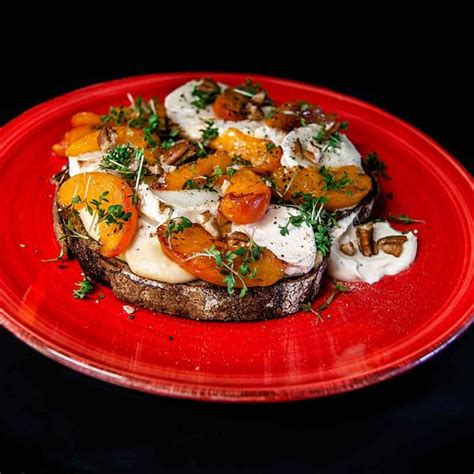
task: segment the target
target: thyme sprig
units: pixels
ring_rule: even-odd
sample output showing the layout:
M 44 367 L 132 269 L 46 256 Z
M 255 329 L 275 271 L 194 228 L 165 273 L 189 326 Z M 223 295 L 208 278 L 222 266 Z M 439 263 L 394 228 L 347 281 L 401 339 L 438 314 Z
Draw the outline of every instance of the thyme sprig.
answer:
M 93 291 L 94 287 L 93 283 L 86 277 L 84 277 L 82 281 L 76 283 L 75 285 L 78 286 L 78 289 L 73 290 L 73 297 L 76 299 L 85 299 L 87 295 L 88 294 Z
M 251 269 L 250 264 L 257 261 L 261 258 L 263 248 L 259 246 L 250 238 L 248 246 L 242 246 L 232 250 L 223 250 L 217 249 L 214 245 L 200 253 L 199 252 L 188 258 L 204 257 L 214 259 L 217 268 L 221 269 L 221 274 L 224 276 L 223 281 L 226 285 L 229 294 L 234 294 L 237 284 L 240 283 L 241 287 L 239 294 L 240 299 L 245 297 L 248 292 L 248 288 L 245 279 L 254 279 L 257 274 L 257 268 Z M 237 259 L 239 259 L 239 264 L 236 268 Z
M 118 125 L 126 124 L 130 127 L 142 129 L 144 133 L 144 138 L 149 148 L 153 148 L 158 146 L 156 135 L 160 129 L 164 128 L 164 122 L 165 118 L 160 116 L 157 112 L 156 101 L 155 97 L 146 102 L 141 96 L 133 97 L 130 93 L 128 96 L 131 103 L 130 107 L 110 107 L 108 114 L 101 116 L 102 123 L 112 123 Z
M 347 173 L 345 171 L 341 178 L 337 179 L 335 175 L 331 172 L 324 166 L 319 169 L 319 171 L 325 182 L 324 186 L 324 190 L 328 191 L 329 190 L 339 190 L 347 186 L 352 183 L 352 179 L 349 178 Z
M 129 144 L 122 144 L 124 145 L 119 145 L 108 152 L 101 160 L 100 167 L 102 170 L 115 172 L 130 183 L 135 189 L 133 200 L 136 205 L 138 198 L 137 194 L 139 185 L 142 182 L 145 175 L 144 158 L 145 158 L 144 149 L 138 149 Z
M 323 208 L 328 199 L 324 197 L 318 197 L 308 194 L 302 195 L 302 203 L 297 206 L 290 206 L 298 211 L 289 218 L 285 225 L 279 226 L 281 235 L 288 235 L 290 231 L 290 226 L 299 227 L 306 225 L 312 228 L 315 236 L 316 246 L 324 257 L 329 253 L 332 241 L 330 234 L 330 230 L 335 225 L 336 220 L 333 214 L 328 212 Z
M 196 108 L 201 109 L 205 109 L 209 105 L 213 103 L 217 97 L 221 92 L 220 86 L 216 83 L 204 80 L 202 83 L 195 86 L 194 87 L 191 93 L 191 95 L 196 98 L 191 102 Z M 208 87 L 202 87 L 207 83 Z
M 93 218 L 91 226 L 95 223 L 95 219 L 97 219 L 97 224 L 104 222 L 109 226 L 115 226 L 115 229 L 120 231 L 133 214 L 129 211 L 125 212 L 121 204 L 112 204 L 105 208 L 106 203 L 110 203 L 108 197 L 110 191 L 105 191 L 96 199 L 91 199 L 90 201 L 84 200 L 78 195 L 74 196 L 72 199 L 72 204 L 84 203 L 86 210 Z
M 387 220 L 391 222 L 395 222 L 405 224 L 410 224 L 417 223 L 424 224 L 425 222 L 426 221 L 414 218 L 413 218 L 405 214 L 393 215 L 389 212 L 387 219 Z
M 171 249 L 172 245 L 171 242 L 171 238 L 172 234 L 176 234 L 184 232 L 185 229 L 192 227 L 192 222 L 186 217 L 182 216 L 182 217 L 171 218 L 168 220 L 165 234 L 168 239 L 168 245 Z
M 324 321 L 323 317 L 321 313 L 330 306 L 336 297 L 339 293 L 350 292 L 350 288 L 343 284 L 336 281 L 334 281 L 334 289 L 328 297 L 318 308 L 314 309 L 312 306 L 311 302 L 303 303 L 300 308 L 301 310 L 308 311 L 316 315 L 318 323 Z
M 218 184 L 219 179 L 224 176 L 229 177 L 233 176 L 237 170 L 231 167 L 227 167 L 224 171 L 220 166 L 216 166 L 213 171 L 213 175 L 197 175 L 186 179 L 182 187 L 183 190 L 188 189 L 205 189 L 215 191 Z

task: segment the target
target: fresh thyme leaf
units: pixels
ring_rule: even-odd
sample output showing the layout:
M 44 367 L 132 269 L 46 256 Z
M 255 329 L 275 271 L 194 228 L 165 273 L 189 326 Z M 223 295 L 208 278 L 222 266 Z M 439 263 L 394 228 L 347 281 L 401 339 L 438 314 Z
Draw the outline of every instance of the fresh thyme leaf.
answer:
M 176 141 L 172 138 L 167 138 L 169 139 L 165 139 L 161 144 L 161 148 L 165 150 L 171 148 L 174 144 L 175 146 Z
M 340 179 L 336 179 L 335 175 L 329 171 L 326 167 L 322 166 L 319 171 L 325 181 L 324 190 L 338 190 L 343 188 L 352 183 L 352 180 L 348 176 L 345 172 Z
M 102 123 L 108 123 L 110 122 L 119 125 L 123 123 L 125 119 L 125 112 L 124 107 L 120 106 L 121 107 L 110 107 L 109 110 L 108 114 L 100 116 Z
M 117 125 L 121 125 L 125 124 L 131 127 L 142 129 L 144 133 L 144 138 L 149 148 L 158 147 L 157 136 L 158 131 L 165 126 L 164 117 L 160 117 L 156 112 L 156 101 L 154 98 L 147 102 L 140 96 L 134 98 L 130 96 L 132 105 L 128 107 L 110 107 L 108 114 L 101 116 L 102 123 L 111 123 Z
M 302 203 L 295 207 L 297 213 L 291 216 L 285 225 L 280 227 L 280 233 L 284 236 L 289 235 L 290 230 L 290 226 L 299 227 L 304 224 L 312 228 L 315 236 L 316 248 L 325 256 L 329 253 L 332 241 L 330 234 L 330 230 L 335 225 L 336 220 L 333 214 L 328 212 L 324 209 L 324 205 L 327 201 L 327 198 L 313 196 L 309 194 L 305 194 L 302 198 Z
M 206 122 L 206 128 L 201 130 L 201 140 L 206 144 L 218 136 L 218 128 L 214 126 L 214 121 L 210 120 Z
M 197 253 L 191 258 L 202 257 L 206 257 L 214 259 L 216 266 L 221 269 L 220 273 L 224 276 L 223 281 L 226 284 L 228 293 L 233 294 L 238 281 L 241 287 L 239 297 L 242 298 L 249 292 L 244 278 L 253 279 L 257 276 L 257 268 L 254 267 L 252 271 L 250 269 L 250 264 L 259 260 L 262 254 L 263 248 L 258 245 L 251 238 L 247 246 L 243 246 L 230 250 L 222 251 L 212 246 L 201 253 Z
M 339 133 L 335 132 L 328 137 L 328 142 L 325 148 L 328 151 L 332 151 L 332 152 L 339 148 L 341 143 L 341 137 Z
M 184 217 L 179 217 L 170 219 L 167 225 L 167 227 L 165 235 L 169 238 L 173 233 L 175 234 L 183 232 L 185 228 L 189 228 L 192 227 L 192 222 L 187 218 L 183 216 Z
M 120 231 L 123 227 L 125 222 L 129 220 L 132 215 L 132 212 L 125 212 L 120 204 L 110 205 L 107 210 L 103 218 L 106 224 L 110 226 L 115 224 Z
M 319 130 L 316 135 L 313 136 L 314 140 L 318 143 L 322 144 L 326 139 L 327 133 L 326 135 L 326 131 L 324 125 L 321 125 L 320 129 Z
M 199 185 L 198 184 L 194 178 L 189 178 L 187 179 L 186 179 L 182 187 L 183 190 L 190 189 L 190 190 L 195 189 L 199 189 Z
M 100 165 L 100 169 L 107 171 L 113 171 L 119 174 L 124 179 L 130 182 L 133 186 L 137 187 L 144 177 L 145 171 L 143 167 L 144 151 L 143 149 L 138 149 L 130 145 L 123 144 L 125 145 L 119 145 L 108 152 L 102 159 Z
M 125 179 L 130 179 L 135 173 L 129 169 L 134 160 L 134 149 L 129 145 L 118 145 L 118 146 L 109 151 L 102 159 L 100 166 L 101 169 L 109 171 L 114 171 L 120 174 Z
M 199 109 L 203 109 L 214 102 L 217 97 L 221 92 L 220 86 L 216 82 L 204 79 L 200 84 L 196 85 L 191 93 L 192 96 L 196 98 L 191 102 L 195 107 Z
M 337 294 L 345 292 L 350 292 L 350 288 L 334 280 L 334 289 L 324 303 L 321 304 L 316 310 L 312 308 L 311 302 L 303 303 L 300 307 L 302 310 L 311 312 L 317 316 L 318 322 L 324 322 L 321 312 L 327 308 L 334 300 Z
M 345 285 L 335 281 L 334 284 L 334 289 L 333 291 L 326 300 L 325 302 L 318 307 L 318 312 L 320 312 L 327 308 L 333 301 L 336 296 L 338 293 L 349 292 L 350 288 L 346 286 Z
M 419 223 L 424 224 L 425 222 L 426 221 L 414 218 L 412 218 L 405 214 L 393 215 L 389 213 L 388 217 L 387 218 L 388 221 L 400 223 L 405 224 Z
M 73 297 L 76 299 L 85 299 L 88 293 L 92 292 L 94 287 L 91 281 L 86 277 L 84 277 L 83 280 L 75 284 L 80 288 L 73 290 Z
M 339 123 L 339 130 L 346 130 L 349 126 L 349 122 L 345 121 L 343 121 Z
M 322 149 L 323 152 L 327 151 L 332 152 L 336 151 L 336 149 L 340 148 L 341 142 L 341 135 L 337 132 L 328 135 L 328 133 L 323 124 L 320 129 L 313 138 L 317 143 L 324 146 Z

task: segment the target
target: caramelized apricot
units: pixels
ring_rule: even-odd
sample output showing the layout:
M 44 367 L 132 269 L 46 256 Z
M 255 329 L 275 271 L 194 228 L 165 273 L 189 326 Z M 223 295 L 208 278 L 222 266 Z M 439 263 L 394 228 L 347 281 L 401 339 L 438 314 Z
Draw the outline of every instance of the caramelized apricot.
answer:
M 84 135 L 75 140 L 66 148 L 65 152 L 66 156 L 78 156 L 82 154 L 91 152 L 100 151 L 100 147 L 98 141 L 99 131 L 95 130 Z
M 52 148 L 55 153 L 60 156 L 66 156 L 66 150 L 70 144 L 88 134 L 94 132 L 94 127 L 89 125 L 79 125 L 66 132 L 63 138 L 59 143 L 55 144 Z
M 286 131 L 290 131 L 297 127 L 308 124 L 315 123 L 321 123 L 333 121 L 336 119 L 336 115 L 327 115 L 318 107 L 303 101 L 292 101 L 279 105 L 274 111 L 271 116 L 266 119 L 267 125 L 273 128 L 277 128 Z
M 372 181 L 370 177 L 355 166 L 342 166 L 335 168 L 329 168 L 328 172 L 332 174 L 336 183 L 345 180 L 349 181 L 347 185 L 334 189 L 322 190 L 323 194 L 328 200 L 324 207 L 329 210 L 335 210 L 343 208 L 355 206 L 372 190 Z
M 224 120 L 237 121 L 246 119 L 248 114 L 246 107 L 249 101 L 247 97 L 231 88 L 229 88 L 217 97 L 213 105 L 214 114 L 215 114 L 217 118 Z
M 237 224 L 246 224 L 258 221 L 264 216 L 270 203 L 271 191 L 269 187 L 264 183 L 260 177 L 247 168 L 242 168 L 235 173 L 230 179 L 230 184 L 225 191 L 225 194 L 220 203 L 219 210 L 224 217 Z
M 167 226 L 163 225 L 158 228 L 158 236 L 164 253 L 172 260 L 188 272 L 200 279 L 221 286 L 227 286 L 225 279 L 229 271 L 222 265 L 218 265 L 216 258 L 201 255 L 212 248 L 221 253 L 225 264 L 225 252 L 231 249 L 223 242 L 215 239 L 199 225 L 194 224 L 190 227 L 184 228 L 181 232 L 171 233 L 167 236 Z M 263 249 L 260 258 L 254 262 L 249 262 L 247 275 L 255 274 L 254 278 L 242 276 L 242 281 L 239 277 L 235 278 L 236 288 L 242 288 L 244 283 L 247 287 L 268 286 L 273 284 L 284 276 L 284 264 L 272 253 L 268 249 Z M 238 270 L 243 262 L 241 255 L 237 255 L 233 263 L 233 268 Z
M 257 173 L 269 173 L 276 169 L 280 166 L 280 161 L 282 153 L 282 149 L 269 140 L 256 138 L 246 134 L 235 128 L 230 128 L 210 143 L 210 147 L 217 150 L 227 151 L 230 155 L 238 155 L 245 160 L 249 161 L 252 165 L 252 170 Z
M 102 123 L 101 119 L 99 115 L 91 112 L 80 112 L 73 115 L 71 119 L 71 125 L 74 127 L 83 126 L 85 125 L 97 127 L 101 125 Z
M 101 252 L 104 256 L 111 257 L 117 256 L 127 249 L 135 235 L 137 229 L 138 215 L 137 209 L 132 200 L 133 192 L 127 182 L 111 174 L 98 172 L 77 174 L 62 184 L 58 192 L 58 203 L 63 207 L 71 206 L 78 211 L 87 206 L 95 213 L 95 222 L 97 222 L 101 245 Z M 99 213 L 105 213 L 99 223 Z
M 372 183 L 371 178 L 355 166 L 341 166 L 343 167 L 329 168 L 324 171 L 327 179 L 324 178 L 322 171 L 314 167 L 300 168 L 278 168 L 272 175 L 273 180 L 277 194 L 287 200 L 298 201 L 298 197 L 308 193 L 317 196 L 323 196 L 327 198 L 325 208 L 329 210 L 335 210 L 354 206 L 360 202 L 372 189 Z M 329 177 L 333 184 L 328 183 Z
M 218 167 L 223 171 L 232 164 L 232 160 L 228 153 L 224 152 L 217 152 L 214 154 L 197 160 L 197 161 L 179 166 L 176 170 L 166 175 L 165 180 L 165 188 L 169 190 L 181 190 L 191 181 L 195 187 L 202 187 L 206 182 L 206 177 L 212 177 Z

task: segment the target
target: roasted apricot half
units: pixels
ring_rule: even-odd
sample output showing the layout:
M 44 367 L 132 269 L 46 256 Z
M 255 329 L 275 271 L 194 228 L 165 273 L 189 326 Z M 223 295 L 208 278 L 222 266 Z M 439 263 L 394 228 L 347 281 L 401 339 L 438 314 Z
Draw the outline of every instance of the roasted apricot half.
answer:
M 244 272 L 242 268 L 245 257 L 245 249 L 233 248 L 228 247 L 224 242 L 214 239 L 202 226 L 195 224 L 183 228 L 178 232 L 167 232 L 168 227 L 166 223 L 158 228 L 158 235 L 163 251 L 168 257 L 197 278 L 221 286 L 228 286 L 226 276 L 232 273 L 229 269 L 230 264 L 234 270 L 235 287 L 240 288 L 244 287 L 267 286 L 274 284 L 284 276 L 284 264 L 273 253 L 266 249 L 262 249 L 258 259 L 247 263 Z M 235 251 L 234 256 L 227 261 L 226 253 Z
M 113 175 L 106 173 L 93 172 L 78 174 L 64 182 L 59 189 L 57 198 L 60 206 L 65 207 L 71 206 L 78 211 L 85 208 L 91 213 L 97 226 L 102 246 L 100 251 L 104 256 L 111 257 L 117 256 L 127 249 L 135 235 L 137 230 L 138 214 L 136 207 L 133 203 L 133 192 L 127 182 Z

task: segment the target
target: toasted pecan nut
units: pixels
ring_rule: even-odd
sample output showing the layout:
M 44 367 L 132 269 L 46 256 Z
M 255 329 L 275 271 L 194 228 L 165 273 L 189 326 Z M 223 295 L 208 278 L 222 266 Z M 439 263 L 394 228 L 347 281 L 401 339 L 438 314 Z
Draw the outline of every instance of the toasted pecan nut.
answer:
M 352 241 L 348 241 L 350 242 L 340 244 L 340 251 L 346 255 L 349 256 L 353 256 L 355 253 L 355 247 Z
M 364 224 L 358 225 L 356 228 L 356 232 L 358 240 L 358 245 L 359 249 L 364 256 L 368 257 L 374 254 L 373 231 L 374 233 L 373 222 L 369 222 Z
M 117 136 L 117 132 L 114 127 L 106 126 L 100 130 L 98 137 L 98 143 L 102 151 L 107 151 L 114 146 Z
M 196 86 L 196 88 L 199 92 L 206 93 L 219 93 L 220 89 L 219 84 L 218 86 L 217 82 L 212 79 L 208 78 L 204 78 L 199 85 Z
M 195 144 L 188 140 L 184 140 L 175 144 L 168 149 L 164 150 L 161 155 L 161 159 L 164 164 L 171 165 L 175 164 L 179 161 L 182 162 L 196 154 L 197 148 Z
M 227 243 L 232 246 L 235 246 L 247 243 L 250 239 L 249 238 L 246 234 L 241 232 L 236 231 L 232 233 L 227 235 L 226 238 Z
M 248 114 L 247 118 L 250 120 L 261 120 L 265 117 L 262 111 L 258 106 L 250 102 L 246 104 L 245 108 Z
M 266 94 L 263 90 L 253 95 L 252 99 L 251 97 L 251 102 L 257 105 L 261 105 L 265 102 L 266 98 Z
M 402 235 L 395 235 L 393 236 L 389 236 L 382 238 L 378 240 L 375 247 L 376 253 L 380 250 L 388 254 L 392 255 L 396 257 L 400 257 L 403 251 L 403 247 L 404 243 L 408 240 L 406 236 Z

